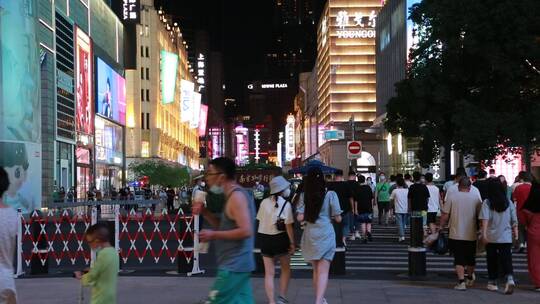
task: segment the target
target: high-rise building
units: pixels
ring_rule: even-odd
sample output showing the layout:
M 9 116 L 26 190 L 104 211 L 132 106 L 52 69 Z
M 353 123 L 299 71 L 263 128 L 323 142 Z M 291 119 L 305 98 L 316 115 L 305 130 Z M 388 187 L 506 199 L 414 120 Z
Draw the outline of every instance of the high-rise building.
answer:
M 377 137 L 364 132 L 373 122 L 376 118 L 376 71 L 375 46 L 377 15 L 381 7 L 381 0 L 353 0 L 349 1 L 335 0 L 329 0 L 326 5 L 320 18 L 317 30 L 318 39 L 317 43 L 318 121 L 319 132 L 332 129 L 340 129 L 345 131 L 346 140 L 324 142 L 324 137 L 320 136 L 319 141 L 321 158 L 329 164 L 345 169 L 357 163 L 347 161 L 345 146 L 347 140 L 362 140 L 365 158 L 370 160 L 356 162 L 366 166 L 372 166 L 374 157 L 378 152 Z
M 135 25 L 136 38 L 130 47 L 132 51 L 136 52 L 136 66 L 126 71 L 127 81 L 127 153 L 128 163 L 153 158 L 181 164 L 199 170 L 199 143 L 198 126 L 192 125 L 196 121 L 198 125 L 199 117 L 195 117 L 199 111 L 201 99 L 191 73 L 188 60 L 186 43 L 182 38 L 181 28 L 163 11 L 154 7 L 152 0 L 141 0 L 140 22 Z M 199 106 L 194 102 L 198 95 Z
M 421 0 L 388 0 L 380 11 L 377 28 L 377 42 L 376 46 L 377 62 L 376 68 L 377 76 L 377 116 L 379 117 L 374 126 L 378 133 L 386 139 L 381 142 L 380 166 L 383 171 L 391 173 L 396 171 L 403 172 L 415 170 L 418 162 L 416 155 L 418 148 L 418 140 L 404 137 L 400 134 L 390 134 L 384 130 L 382 121 L 386 114 L 386 106 L 389 100 L 396 95 L 395 84 L 406 78 L 409 59 L 409 50 L 414 43 L 413 30 L 413 24 L 409 18 L 409 9 Z M 442 174 L 435 174 L 440 178 Z

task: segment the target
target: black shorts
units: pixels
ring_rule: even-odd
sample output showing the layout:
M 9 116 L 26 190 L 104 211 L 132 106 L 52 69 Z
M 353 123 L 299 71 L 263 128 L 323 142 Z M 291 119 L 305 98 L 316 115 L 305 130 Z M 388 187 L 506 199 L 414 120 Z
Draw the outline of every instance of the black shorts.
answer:
M 289 249 L 290 245 L 290 241 L 287 233 L 283 232 L 276 235 L 271 235 L 259 233 L 257 234 L 258 242 L 261 252 L 262 257 L 269 257 L 273 258 L 283 256 L 288 254 Z
M 437 221 L 437 212 L 427 212 L 427 224 L 436 223 Z
M 379 211 L 381 210 L 388 211 L 389 211 L 390 207 L 390 202 L 384 202 L 380 201 L 377 203 Z
M 476 248 L 477 242 L 473 241 L 457 240 L 449 239 L 449 250 L 453 253 L 454 257 L 454 266 L 458 265 L 461 266 L 476 266 L 475 256 L 476 258 Z

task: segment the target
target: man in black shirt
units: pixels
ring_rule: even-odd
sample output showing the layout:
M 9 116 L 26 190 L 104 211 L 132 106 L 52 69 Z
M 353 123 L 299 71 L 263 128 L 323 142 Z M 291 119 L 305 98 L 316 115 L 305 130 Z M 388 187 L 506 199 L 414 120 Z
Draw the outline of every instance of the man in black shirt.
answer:
M 176 194 L 173 188 L 169 185 L 167 188 L 166 195 L 167 193 L 167 208 L 168 214 L 172 214 L 174 211 L 174 201 Z
M 418 172 L 414 172 L 413 175 L 414 184 L 410 185 L 408 192 L 409 210 L 412 216 L 417 215 L 423 215 L 423 225 L 426 225 L 427 218 L 428 203 L 430 195 L 427 186 L 421 183 L 420 179 L 422 175 Z
M 349 232 L 351 235 L 349 239 L 351 240 L 355 240 L 356 238 L 360 238 L 358 232 L 354 232 L 358 230 L 355 226 L 356 222 L 356 217 L 354 213 L 354 205 L 356 202 L 356 198 L 359 192 L 359 189 L 360 185 L 357 181 L 357 177 L 355 172 L 354 171 L 350 171 L 347 183 L 348 183 L 351 192 L 351 196 L 353 200 L 353 206 L 352 206 L 350 211 L 349 226 Z
M 356 227 L 356 236 L 360 237 L 359 227 L 360 225 L 362 236 L 362 242 L 366 244 L 368 240 L 372 242 L 371 226 L 373 215 L 374 196 L 370 186 L 365 183 L 367 181 L 363 175 L 359 175 L 358 180 L 359 184 L 357 184 L 357 191 L 354 192 L 354 197 L 355 203 L 353 206 L 353 212 L 357 224 Z
M 339 199 L 341 209 L 343 213 L 341 215 L 343 220 L 340 224 L 341 228 L 336 230 L 336 242 L 341 239 L 343 243 L 341 244 L 346 245 L 345 238 L 349 235 L 350 231 L 349 226 L 353 201 L 350 188 L 347 182 L 343 178 L 343 170 L 338 170 L 335 174 L 335 181 L 327 183 L 327 190 L 336 192 Z
M 487 178 L 487 172 L 484 170 L 479 170 L 478 174 L 477 175 L 477 179 L 473 184 L 474 187 L 478 188 L 479 191 L 481 196 L 481 199 L 484 200 L 487 198 L 488 192 L 488 185 L 489 181 Z

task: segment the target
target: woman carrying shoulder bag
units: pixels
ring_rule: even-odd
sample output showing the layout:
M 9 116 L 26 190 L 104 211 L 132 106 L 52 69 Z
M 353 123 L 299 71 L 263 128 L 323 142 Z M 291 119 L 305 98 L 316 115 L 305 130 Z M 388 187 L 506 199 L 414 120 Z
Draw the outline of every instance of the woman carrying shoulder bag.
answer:
M 320 168 L 310 168 L 304 180 L 304 202 L 298 207 L 298 222 L 306 221 L 301 244 L 303 257 L 313 265 L 313 282 L 316 295 L 316 304 L 324 304 L 328 302 L 323 298 L 327 287 L 330 264 L 334 257 L 336 247 L 335 232 L 332 223 L 332 217 L 337 223 L 341 222 L 341 216 L 342 210 L 340 209 L 339 200 L 336 193 L 332 191 L 327 191 L 323 174 Z
M 286 297 L 291 273 L 290 268 L 290 257 L 294 252 L 295 248 L 294 244 L 293 227 L 294 219 L 291 204 L 286 200 L 290 195 L 290 184 L 283 176 L 276 176 L 270 182 L 270 196 L 262 201 L 257 216 L 257 220 L 259 220 L 258 237 L 265 270 L 265 289 L 270 304 L 284 304 L 289 303 Z M 281 264 L 280 286 L 279 295 L 276 302 L 274 292 L 274 284 L 275 266 L 274 262 L 277 258 Z

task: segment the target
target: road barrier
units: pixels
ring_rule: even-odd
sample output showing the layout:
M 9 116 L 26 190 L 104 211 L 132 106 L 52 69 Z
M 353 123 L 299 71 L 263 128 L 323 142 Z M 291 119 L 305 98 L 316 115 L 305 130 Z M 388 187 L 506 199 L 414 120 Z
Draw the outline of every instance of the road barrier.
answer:
M 19 211 L 20 222 L 18 235 L 17 258 L 17 276 L 27 273 L 34 274 L 70 272 L 88 267 L 95 259 L 95 255 L 85 242 L 84 235 L 90 225 L 100 222 L 108 224 L 113 234 L 110 241 L 119 253 L 121 269 L 133 271 L 151 269 L 178 270 L 189 275 L 203 272 L 199 267 L 198 236 L 198 216 L 184 213 L 182 207 L 175 214 L 168 214 L 166 208 L 156 214 L 155 208 L 161 201 L 148 200 L 143 202 L 125 201 L 91 202 L 56 204 L 51 208 L 25 215 Z

